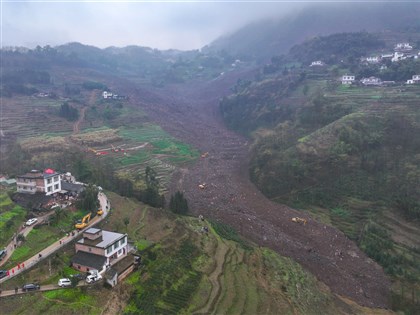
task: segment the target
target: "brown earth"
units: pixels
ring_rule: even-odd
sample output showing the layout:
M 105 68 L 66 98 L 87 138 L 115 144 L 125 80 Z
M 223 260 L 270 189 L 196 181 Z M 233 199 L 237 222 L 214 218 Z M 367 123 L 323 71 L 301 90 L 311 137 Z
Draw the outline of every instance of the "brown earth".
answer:
M 218 108 L 219 98 L 229 94 L 238 78 L 253 73 L 231 73 L 207 83 L 198 83 L 167 87 L 150 91 L 143 90 L 126 81 L 114 81 L 116 90 L 130 96 L 130 102 L 148 113 L 150 118 L 174 136 L 194 146 L 203 152 L 209 152 L 209 157 L 199 159 L 195 164 L 180 170 L 174 177 L 170 191 L 182 190 L 188 199 L 191 210 L 195 215 L 200 214 L 231 225 L 245 237 L 262 246 L 272 248 L 282 255 L 293 258 L 331 288 L 333 292 L 351 299 L 363 306 L 389 308 L 390 281 L 381 267 L 365 255 L 356 245 L 337 229 L 318 222 L 296 210 L 273 202 L 266 198 L 251 182 L 248 175 L 248 155 L 249 145 L 247 139 L 227 129 L 224 124 Z M 309 220 L 305 226 L 292 222 L 291 217 L 302 216 Z M 205 182 L 207 189 L 199 189 L 198 185 Z

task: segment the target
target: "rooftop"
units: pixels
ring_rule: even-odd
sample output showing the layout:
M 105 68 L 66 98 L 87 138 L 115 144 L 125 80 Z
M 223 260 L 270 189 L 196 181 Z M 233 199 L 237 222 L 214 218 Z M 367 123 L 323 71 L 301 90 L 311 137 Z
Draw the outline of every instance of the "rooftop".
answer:
M 78 251 L 73 257 L 71 260 L 72 262 L 73 263 L 89 267 L 93 269 L 101 270 L 103 267 L 106 261 L 106 257 L 86 252 L 80 251 Z
M 26 178 L 30 179 L 45 178 L 51 177 L 59 175 L 60 174 L 51 169 L 47 169 L 43 172 L 34 170 L 25 174 L 16 176 L 19 178 Z
M 95 240 L 91 240 L 84 238 L 81 239 L 77 242 L 80 244 L 85 244 L 90 246 L 94 246 L 100 248 L 106 248 L 125 236 L 127 235 L 125 234 L 118 233 L 102 230 L 102 236 Z M 95 234 L 100 231 L 100 229 L 92 228 L 90 228 L 83 233 L 94 234 Z

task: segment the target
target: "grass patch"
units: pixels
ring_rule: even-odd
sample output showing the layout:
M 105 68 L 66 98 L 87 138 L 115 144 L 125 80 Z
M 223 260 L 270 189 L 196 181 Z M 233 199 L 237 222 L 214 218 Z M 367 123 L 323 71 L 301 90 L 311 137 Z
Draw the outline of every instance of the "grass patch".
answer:
M 262 250 L 264 264 L 269 271 L 269 277 L 271 280 L 270 285 L 281 289 L 284 293 L 290 299 L 294 306 L 304 314 L 319 314 L 319 305 L 323 305 L 327 304 L 329 299 L 328 295 L 322 292 L 318 286 L 315 277 L 304 271 L 301 266 L 289 258 L 285 258 L 268 249 Z
M 197 150 L 194 149 L 190 146 L 177 140 L 168 134 L 162 129 L 159 126 L 150 124 L 144 124 L 139 128 L 121 128 L 119 131 L 119 135 L 125 139 L 137 142 L 150 143 L 153 147 L 150 153 L 153 155 L 168 155 L 172 161 L 180 163 L 189 161 L 197 158 L 199 154 Z
M 11 239 L 13 235 L 19 228 L 22 224 L 25 218 L 26 210 L 19 206 L 14 204 L 10 199 L 7 194 L 1 194 L 2 198 L 1 201 L 3 205 L 1 209 L 3 211 L 0 215 L 0 248 L 5 247 Z
M 33 256 L 59 239 L 60 236 L 55 229 L 51 227 L 44 226 L 37 229 L 33 229 L 27 236 L 22 246 L 18 247 L 13 253 L 6 265 L 7 266 L 12 267 L 19 263 L 20 263 Z
M 235 229 L 234 230 L 231 226 L 213 220 L 209 220 L 210 223 L 215 232 L 216 233 L 221 237 L 225 238 L 225 239 L 234 241 L 238 243 L 245 249 L 251 249 L 250 245 L 244 240 L 239 236 Z

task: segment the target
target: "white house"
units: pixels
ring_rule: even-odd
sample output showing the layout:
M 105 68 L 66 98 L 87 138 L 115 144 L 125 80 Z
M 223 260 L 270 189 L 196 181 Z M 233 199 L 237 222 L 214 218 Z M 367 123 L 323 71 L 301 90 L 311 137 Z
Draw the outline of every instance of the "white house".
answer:
M 47 169 L 43 172 L 34 170 L 28 173 L 16 177 L 17 192 L 21 193 L 25 193 L 34 194 L 37 192 L 45 193 L 47 195 L 51 195 L 60 191 L 61 191 L 61 179 L 60 174 L 51 169 Z
M 341 79 L 342 84 L 347 85 L 351 85 L 355 80 L 355 76 L 351 75 L 346 75 L 348 74 L 344 75 L 343 75 Z
M 410 51 L 414 48 L 408 43 L 397 43 L 394 48 L 395 51 Z
M 404 57 L 404 53 L 400 52 L 395 52 L 394 55 L 391 60 L 393 62 L 395 62 L 405 59 Z
M 381 57 L 383 59 L 389 59 L 393 58 L 394 54 L 393 53 L 390 53 L 386 54 L 382 54 Z
M 380 62 L 381 61 L 381 57 L 379 56 L 371 56 L 373 57 L 368 57 L 364 59 L 367 63 L 372 64 L 376 64 Z
M 420 75 L 414 75 L 413 74 L 412 79 L 407 80 L 406 84 L 419 84 L 420 82 Z
M 363 85 L 368 86 L 378 86 L 382 84 L 382 82 L 380 78 L 374 77 L 372 76 L 368 78 L 362 78 L 360 81 Z
M 310 65 L 310 67 L 319 66 L 323 66 L 326 64 L 322 61 L 318 60 L 317 61 L 313 61 Z
M 103 91 L 102 95 L 104 99 L 112 98 L 113 97 L 113 93 L 107 91 Z
M 94 269 L 98 270 L 100 272 L 105 271 L 106 267 L 112 265 L 128 254 L 128 245 L 127 234 L 116 233 L 95 228 L 90 228 L 83 232 L 83 238 L 78 241 L 75 245 L 76 254 L 72 259 L 72 263 L 73 267 L 84 272 Z

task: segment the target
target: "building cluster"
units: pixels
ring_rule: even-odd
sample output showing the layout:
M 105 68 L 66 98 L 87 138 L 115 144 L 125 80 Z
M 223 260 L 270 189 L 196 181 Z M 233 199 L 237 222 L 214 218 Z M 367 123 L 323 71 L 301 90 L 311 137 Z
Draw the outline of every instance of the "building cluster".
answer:
M 110 99 L 119 100 L 123 100 L 127 99 L 127 97 L 122 95 L 115 94 L 111 92 L 105 91 L 103 91 L 102 95 L 103 99 Z
M 418 59 L 420 56 L 420 52 L 414 52 L 412 46 L 408 43 L 397 43 L 394 48 L 394 52 L 387 53 L 379 55 L 361 58 L 361 62 L 365 64 L 380 65 L 380 70 L 388 69 L 384 61 L 390 60 L 392 62 L 396 62 L 410 58 L 414 59 Z M 356 81 L 355 75 L 344 74 L 346 75 L 341 76 L 340 80 L 343 85 L 351 85 L 360 82 L 361 85 L 366 86 L 388 86 L 396 83 L 394 81 L 384 81 L 377 77 L 372 76 L 366 78 L 362 78 L 358 81 Z M 412 76 L 412 78 L 407 80 L 405 84 L 420 84 L 420 75 L 417 74 Z M 320 60 L 312 61 L 312 63 L 308 66 L 313 67 L 323 67 L 327 64 Z

